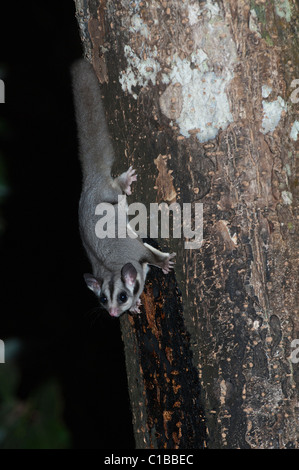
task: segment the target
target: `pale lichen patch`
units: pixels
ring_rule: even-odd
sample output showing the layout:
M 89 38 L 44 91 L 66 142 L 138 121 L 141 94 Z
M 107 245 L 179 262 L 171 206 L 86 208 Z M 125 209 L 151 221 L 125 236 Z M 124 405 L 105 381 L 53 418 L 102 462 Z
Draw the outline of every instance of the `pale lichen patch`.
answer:
M 263 107 L 263 114 L 262 127 L 260 130 L 263 134 L 267 134 L 269 132 L 273 132 L 279 123 L 283 111 L 287 111 L 287 105 L 282 97 L 278 96 L 277 100 L 270 102 L 264 100 L 262 101 Z
M 194 129 L 198 130 L 196 136 L 201 143 L 216 137 L 220 128 L 225 129 L 233 119 L 225 89 L 228 83 L 229 77 L 222 76 L 218 76 L 213 72 L 203 72 L 197 68 L 192 69 L 190 65 L 190 60 L 186 59 L 182 60 L 178 57 L 174 63 L 170 75 L 171 83 L 177 83 L 181 84 L 182 104 L 181 112 L 176 121 L 179 126 L 181 134 L 188 138 Z
M 287 191 L 282 191 L 282 197 L 284 204 L 289 205 L 291 205 L 293 201 L 293 197 L 291 192 Z
M 136 14 L 132 16 L 131 20 L 131 24 L 129 28 L 129 30 L 133 33 L 139 33 L 146 38 L 150 37 L 149 36 L 149 29 L 147 25 L 146 25 L 138 14 Z
M 224 15 L 217 2 L 208 0 L 204 4 L 191 0 L 184 2 L 174 0 L 171 7 L 157 2 L 141 8 L 141 3 L 131 11 L 127 0 L 122 0 L 125 10 L 122 17 L 122 25 L 128 32 L 128 42 L 124 48 L 124 55 L 127 61 L 126 67 L 122 72 L 119 80 L 123 89 L 137 99 L 139 90 L 158 83 L 167 86 L 159 98 L 161 110 L 164 115 L 175 122 L 182 137 L 188 138 L 194 134 L 200 142 L 205 142 L 216 137 L 221 129 L 226 129 L 233 120 L 227 92 L 234 75 L 234 67 L 237 62 L 237 49 Z M 178 34 L 172 35 L 172 25 L 176 25 Z
M 156 80 L 157 74 L 160 69 L 160 64 L 156 59 L 152 57 L 148 57 L 145 59 L 141 59 L 132 49 L 129 45 L 126 45 L 124 49 L 125 56 L 127 60 L 127 67 L 120 77 L 120 82 L 124 91 L 128 91 L 137 100 L 137 94 L 133 92 L 132 87 L 139 86 L 143 87 L 147 86 L 150 82 L 154 85 L 156 84 Z
M 219 15 L 220 15 L 220 10 L 219 6 L 216 1 L 211 0 L 207 0 L 203 6 L 202 8 L 202 12 L 206 11 L 208 14 L 209 18 L 215 17 Z
M 296 120 L 293 124 L 290 134 L 290 138 L 295 141 L 297 141 L 299 129 L 299 121 Z
M 192 26 L 197 23 L 198 23 L 199 19 L 199 15 L 200 16 L 202 11 L 197 3 L 192 4 L 188 5 L 188 12 L 189 24 Z
M 286 19 L 286 21 L 290 22 L 292 14 L 291 6 L 289 0 L 274 0 L 275 7 L 275 11 L 278 16 Z
M 202 19 L 193 27 L 193 35 L 194 47 L 191 53 L 183 59 L 176 53 L 169 64 L 170 71 L 167 79 L 163 78 L 164 82 L 172 85 L 176 83 L 180 84 L 182 96 L 182 107 L 180 115 L 176 119 L 180 133 L 187 138 L 195 134 L 200 142 L 205 142 L 216 137 L 221 129 L 226 129 L 233 119 L 227 94 L 227 90 L 233 77 L 233 69 L 237 60 L 236 47 L 229 30 L 221 17 L 218 5 L 209 1 L 205 8 L 208 18 L 217 19 L 214 24 L 212 20 L 205 23 Z M 171 114 L 163 107 L 162 111 L 167 117 Z
M 250 10 L 249 23 L 249 29 L 254 32 L 260 37 L 262 37 L 261 33 L 260 32 L 260 28 L 259 24 L 258 17 L 255 10 L 253 9 Z
M 272 91 L 272 88 L 271 87 L 267 85 L 263 85 L 262 88 L 262 97 L 264 98 L 268 98 Z

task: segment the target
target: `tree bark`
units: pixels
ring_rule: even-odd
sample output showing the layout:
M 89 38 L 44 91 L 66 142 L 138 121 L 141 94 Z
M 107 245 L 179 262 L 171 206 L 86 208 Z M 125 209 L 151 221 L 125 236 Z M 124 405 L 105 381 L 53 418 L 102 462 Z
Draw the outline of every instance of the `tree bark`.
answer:
M 76 10 L 85 54 L 92 62 L 102 86 L 109 124 L 117 156 L 116 174 L 133 163 L 139 177 L 133 198 L 149 207 L 150 202 L 203 203 L 204 241 L 201 249 L 188 250 L 184 248 L 184 239 L 173 239 L 161 242 L 163 248 L 178 252 L 175 275 L 164 276 L 158 270 L 152 269 L 143 297 L 143 313 L 138 317 L 123 316 L 121 322 L 137 448 L 298 448 L 298 400 L 299 368 L 290 358 L 292 339 L 299 338 L 298 289 L 298 115 L 299 105 L 293 80 L 299 78 L 298 49 L 298 4 L 293 0 L 245 0 L 200 1 L 190 0 L 146 1 L 76 0 Z

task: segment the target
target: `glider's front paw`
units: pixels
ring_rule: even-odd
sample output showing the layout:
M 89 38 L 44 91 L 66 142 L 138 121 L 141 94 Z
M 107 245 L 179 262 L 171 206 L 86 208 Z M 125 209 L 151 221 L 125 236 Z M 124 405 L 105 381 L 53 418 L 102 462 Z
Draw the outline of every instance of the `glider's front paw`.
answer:
M 134 307 L 131 307 L 129 311 L 134 314 L 139 314 L 141 313 L 139 308 L 142 304 L 140 299 L 138 299 Z
M 169 254 L 168 258 L 165 259 L 162 266 L 162 270 L 164 274 L 168 274 L 174 266 L 174 261 L 170 261 L 176 256 L 176 253 L 172 253 L 170 254 Z
M 133 169 L 131 165 L 130 167 L 126 173 L 125 174 L 124 192 L 128 195 L 131 195 L 132 193 L 131 188 L 131 184 L 135 181 L 137 181 L 137 176 L 134 169 Z

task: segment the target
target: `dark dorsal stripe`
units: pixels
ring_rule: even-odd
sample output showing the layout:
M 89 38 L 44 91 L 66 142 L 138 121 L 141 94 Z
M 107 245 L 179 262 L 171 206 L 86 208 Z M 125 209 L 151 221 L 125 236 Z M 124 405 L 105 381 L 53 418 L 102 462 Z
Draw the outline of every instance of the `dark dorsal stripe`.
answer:
M 140 287 L 140 284 L 138 280 L 136 280 L 134 288 L 133 294 L 136 295 Z
M 111 302 L 113 300 L 114 286 L 114 284 L 113 277 L 112 277 L 108 284 L 110 295 Z

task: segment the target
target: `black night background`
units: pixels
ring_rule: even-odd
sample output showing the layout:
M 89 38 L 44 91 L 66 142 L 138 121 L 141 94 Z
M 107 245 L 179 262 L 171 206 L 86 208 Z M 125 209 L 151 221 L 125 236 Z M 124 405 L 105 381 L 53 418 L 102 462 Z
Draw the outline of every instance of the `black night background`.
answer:
M 5 84 L 5 104 L 0 104 L 0 205 L 1 294 L 0 337 L 5 343 L 6 363 L 0 365 L 0 449 L 42 448 L 107 449 L 134 448 L 134 443 L 119 322 L 97 308 L 96 300 L 86 288 L 82 274 L 89 271 L 89 264 L 82 247 L 78 231 L 77 211 L 81 182 L 69 71 L 72 61 L 82 55 L 81 45 L 73 1 L 56 2 L 31 2 L 19 9 L 10 1 L 2 10 L 0 72 Z

